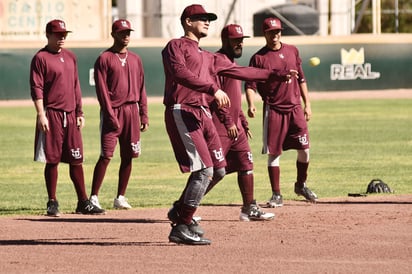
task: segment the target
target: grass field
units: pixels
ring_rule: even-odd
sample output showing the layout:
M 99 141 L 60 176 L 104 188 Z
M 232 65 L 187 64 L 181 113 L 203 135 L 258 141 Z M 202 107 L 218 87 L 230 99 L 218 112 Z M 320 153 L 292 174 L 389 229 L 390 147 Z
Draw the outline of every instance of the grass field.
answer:
M 309 172 L 308 185 L 317 193 L 320 198 L 346 196 L 348 192 L 365 192 L 368 182 L 374 178 L 381 178 L 398 194 L 412 194 L 412 131 L 411 127 L 412 107 L 412 99 L 379 99 L 361 100 L 347 99 L 312 101 L 313 117 L 309 124 L 311 143 L 311 161 Z M 43 176 L 44 164 L 33 162 L 33 146 L 35 115 L 34 106 L 0 107 L 0 154 L 2 159 L 0 163 L 0 215 L 27 214 L 44 214 L 47 199 Z M 150 129 L 142 135 L 142 155 L 134 163 L 132 175 L 126 195 L 134 208 L 145 207 L 168 207 L 179 195 L 186 181 L 187 174 L 181 174 L 175 161 L 163 123 L 163 106 L 159 103 L 151 103 L 149 107 Z M 93 168 L 99 154 L 99 109 L 97 105 L 88 105 L 83 107 L 86 117 L 86 126 L 83 131 L 85 158 L 84 167 L 87 191 L 90 191 Z M 266 170 L 266 155 L 260 154 L 261 144 L 261 106 L 260 103 L 258 117 L 249 121 L 254 137 L 251 142 L 255 166 L 255 196 L 258 202 L 263 202 L 271 195 Z M 241 203 L 241 198 L 236 181 L 236 175 L 230 174 L 203 200 L 203 203 L 215 204 Z M 69 178 L 67 165 L 61 163 L 57 193 L 62 212 L 71 212 L 75 209 L 76 201 L 75 191 Z M 281 185 L 284 199 L 297 199 L 292 189 L 295 178 L 295 151 L 286 151 L 281 158 Z M 108 169 L 99 197 L 101 205 L 110 210 L 117 188 L 117 174 L 119 163 L 119 157 L 117 152 Z

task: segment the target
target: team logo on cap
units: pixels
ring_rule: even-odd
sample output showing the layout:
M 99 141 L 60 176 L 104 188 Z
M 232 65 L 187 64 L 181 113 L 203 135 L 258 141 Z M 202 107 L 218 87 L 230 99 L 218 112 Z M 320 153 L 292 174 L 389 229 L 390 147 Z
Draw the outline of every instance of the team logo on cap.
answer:
M 62 21 L 57 22 L 59 23 L 61 29 L 66 29 L 65 25 L 66 24 Z
M 122 27 L 128 28 L 129 27 L 126 21 L 122 20 L 121 23 Z
M 277 25 L 277 20 L 270 20 L 270 23 L 272 27 L 276 27 Z
M 240 26 L 236 26 L 235 29 L 238 34 L 243 34 L 242 29 Z

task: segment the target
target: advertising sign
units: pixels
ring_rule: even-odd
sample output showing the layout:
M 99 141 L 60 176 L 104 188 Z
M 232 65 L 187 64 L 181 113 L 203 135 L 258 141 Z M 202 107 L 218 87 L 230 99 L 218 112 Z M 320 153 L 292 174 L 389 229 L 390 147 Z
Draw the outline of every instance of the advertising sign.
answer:
M 71 1 L 59 0 L 0 0 L 0 41 L 26 41 L 43 40 L 45 33 L 45 27 L 48 21 L 55 19 L 60 19 L 66 21 L 67 29 L 73 31 L 70 39 L 81 41 L 101 40 L 107 37 L 110 21 L 107 14 L 110 14 L 111 4 L 111 0 L 75 0 Z

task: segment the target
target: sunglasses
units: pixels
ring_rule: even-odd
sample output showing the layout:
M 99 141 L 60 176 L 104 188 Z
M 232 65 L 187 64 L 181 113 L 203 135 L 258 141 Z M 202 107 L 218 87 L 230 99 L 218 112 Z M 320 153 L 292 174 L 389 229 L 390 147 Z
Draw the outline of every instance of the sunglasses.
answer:
M 199 21 L 206 22 L 210 21 L 209 17 L 202 15 L 198 16 L 194 16 L 190 17 L 191 21 Z
M 58 38 L 66 38 L 68 34 L 67 32 L 53 32 L 53 35 Z

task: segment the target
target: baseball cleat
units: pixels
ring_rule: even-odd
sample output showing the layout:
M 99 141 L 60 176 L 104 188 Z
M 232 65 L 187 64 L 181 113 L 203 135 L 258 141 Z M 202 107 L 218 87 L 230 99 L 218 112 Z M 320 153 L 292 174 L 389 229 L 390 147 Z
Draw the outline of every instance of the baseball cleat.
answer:
M 259 207 L 257 206 L 256 201 L 253 201 L 253 203 L 246 207 L 242 207 L 242 209 L 239 218 L 242 221 L 251 221 L 270 220 L 274 219 L 275 215 L 276 214 L 270 213 L 268 211 L 268 213 L 261 211 Z
M 283 206 L 283 199 L 282 195 L 278 194 L 273 194 L 272 196 L 267 203 L 267 206 L 271 208 L 274 208 Z
M 84 201 L 78 201 L 76 212 L 77 214 L 94 215 L 100 215 L 105 214 L 105 210 L 95 207 L 90 201 L 91 200 L 86 200 Z
M 92 195 L 90 198 L 90 202 L 96 207 L 100 209 L 102 209 L 102 208 L 99 202 L 97 195 Z
M 178 201 L 175 201 L 173 205 L 169 210 L 167 215 L 168 219 L 173 223 L 171 224 L 175 224 L 179 222 L 178 205 Z M 201 238 L 204 234 L 204 231 L 200 226 L 197 221 L 195 215 L 192 220 L 191 224 L 188 225 L 189 229 L 194 233 L 198 234 Z M 199 217 L 197 217 L 197 219 L 202 219 Z
M 47 216 L 54 217 L 59 217 L 61 215 L 58 208 L 59 206 L 58 201 L 56 200 L 49 200 L 47 203 Z
M 131 209 L 132 207 L 128 202 L 127 198 L 121 195 L 119 195 L 118 198 L 115 198 L 114 201 L 113 207 L 116 209 Z
M 299 196 L 304 196 L 304 198 L 308 201 L 313 203 L 317 203 L 316 202 L 318 198 L 316 194 L 307 187 L 306 188 L 306 184 L 303 184 L 303 187 L 297 185 L 297 183 L 295 183 L 294 192 Z
M 194 245 L 210 245 L 211 243 L 210 239 L 203 238 L 190 230 L 188 225 L 184 224 L 179 224 L 177 225 L 172 225 L 172 229 L 169 235 L 169 241 L 175 243 L 179 244 Z
M 193 216 L 193 220 L 198 223 L 202 220 L 202 217 L 200 216 Z

